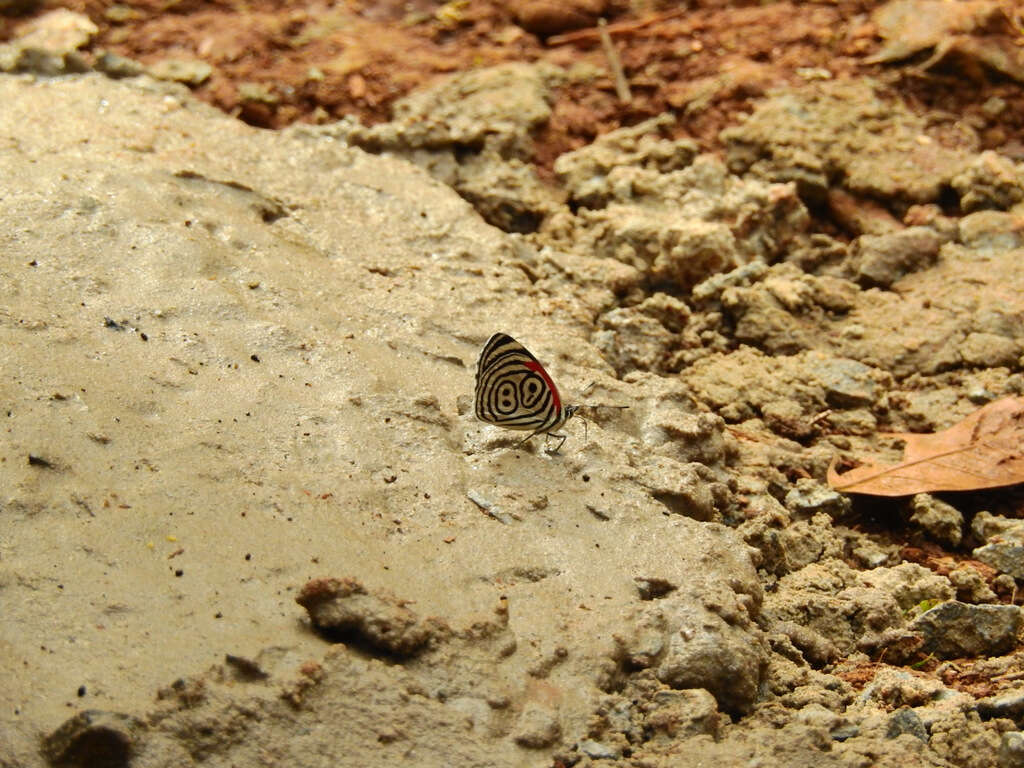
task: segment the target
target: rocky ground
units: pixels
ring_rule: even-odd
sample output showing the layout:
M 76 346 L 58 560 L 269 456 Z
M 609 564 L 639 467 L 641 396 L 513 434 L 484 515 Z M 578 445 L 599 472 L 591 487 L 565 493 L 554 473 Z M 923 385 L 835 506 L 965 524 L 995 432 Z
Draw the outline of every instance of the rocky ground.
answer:
M 575 21 L 478 4 L 306 8 L 192 3 L 9 7 L 0 62 L 2 430 L 0 569 L 0 765 L 567 765 L 1010 766 L 1024 765 L 1023 495 L 1019 487 L 888 500 L 840 493 L 824 482 L 829 464 L 900 455 L 890 432 L 942 430 L 994 399 L 1024 394 L 1024 164 L 1020 4 L 974 2 L 927 6 L 933 23 L 891 30 L 922 14 L 922 3 L 605 8 L 577 2 Z M 584 407 L 560 453 L 473 419 L 475 357 L 490 333 L 512 333 L 544 361 L 568 402 L 629 408 Z M 625 100 L 593 22 L 606 11 L 631 93 Z M 257 70 L 276 99 L 241 97 Z M 286 74 L 320 69 L 304 92 Z M 260 56 L 268 38 L 288 54 Z

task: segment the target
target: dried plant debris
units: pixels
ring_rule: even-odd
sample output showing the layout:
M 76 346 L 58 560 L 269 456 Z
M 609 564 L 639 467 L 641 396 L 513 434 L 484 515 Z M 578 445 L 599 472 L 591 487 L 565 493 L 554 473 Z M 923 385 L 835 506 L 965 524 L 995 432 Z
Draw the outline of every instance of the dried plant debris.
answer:
M 1015 43 L 1021 32 L 1015 29 L 1006 3 L 996 0 L 972 0 L 954 3 L 943 0 L 894 0 L 874 12 L 872 19 L 886 42 L 881 51 L 867 59 L 867 63 L 883 63 L 901 60 L 929 50 L 931 55 L 919 68 L 925 72 L 942 63 L 953 63 L 958 70 L 977 80 L 981 79 L 981 68 L 986 67 L 1024 83 L 1024 52 Z
M 834 462 L 827 474 L 831 486 L 841 491 L 884 496 L 899 496 L 938 491 L 971 490 L 1004 486 L 1024 482 L 1024 398 L 1008 397 L 989 404 L 950 428 L 933 434 L 901 433 L 891 435 L 905 441 L 903 462 L 889 465 L 871 461 L 842 474 L 837 473 Z

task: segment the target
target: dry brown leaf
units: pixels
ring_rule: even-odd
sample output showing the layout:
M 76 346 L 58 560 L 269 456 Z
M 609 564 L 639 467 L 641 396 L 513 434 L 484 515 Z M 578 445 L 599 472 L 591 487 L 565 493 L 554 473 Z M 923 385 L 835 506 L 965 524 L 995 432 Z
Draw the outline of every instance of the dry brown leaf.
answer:
M 902 496 L 925 492 L 973 490 L 1003 486 L 1024 482 L 1024 398 L 1010 397 L 993 402 L 976 411 L 951 428 L 933 434 L 897 433 L 890 435 L 905 441 L 903 461 L 898 464 L 890 465 L 869 462 L 842 474 L 836 472 L 834 464 L 829 467 L 827 477 L 830 486 L 839 491 L 882 496 Z
M 950 56 L 958 56 L 966 62 L 980 63 L 1020 82 L 1024 82 L 1024 55 L 1016 44 L 1018 33 L 1002 0 L 966 0 L 962 2 L 948 2 L 944 0 L 893 0 L 873 12 L 872 17 L 885 44 L 880 51 L 867 59 L 867 63 L 884 63 L 904 59 L 929 49 L 934 52 L 919 68 L 926 71 Z

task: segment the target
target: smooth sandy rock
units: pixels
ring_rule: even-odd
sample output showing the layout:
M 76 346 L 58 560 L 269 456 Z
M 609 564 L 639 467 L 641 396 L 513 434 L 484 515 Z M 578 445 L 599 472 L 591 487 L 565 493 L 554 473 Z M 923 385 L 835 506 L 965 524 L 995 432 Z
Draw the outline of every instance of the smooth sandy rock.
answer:
M 246 765 L 269 753 L 333 760 L 364 753 L 395 763 L 412 748 L 425 765 L 522 762 L 526 749 L 556 750 L 581 738 L 614 670 L 612 634 L 629 634 L 651 603 L 670 603 L 668 633 L 702 617 L 697 636 L 656 663 L 674 683 L 705 682 L 732 711 L 753 707 L 767 651 L 756 623 L 762 596 L 750 550 L 732 530 L 672 515 L 636 479 L 652 450 L 626 433 L 633 415 L 601 420 L 559 457 L 487 443 L 488 428 L 457 404 L 473 392 L 473 365 L 483 341 L 497 329 L 512 329 L 542 357 L 568 393 L 605 373 L 598 353 L 562 311 L 540 317 L 528 274 L 535 249 L 489 226 L 456 194 L 404 160 L 370 155 L 329 135 L 299 128 L 279 133 L 255 130 L 191 100 L 179 85 L 88 77 L 47 81 L 0 77 L 3 176 L 19 182 L 2 200 L 6 242 L 0 277 L 7 290 L 0 334 L 14 378 L 5 381 L 7 461 L 0 465 L 8 546 L 0 578 L 5 614 L 0 640 L 19 664 L 5 669 L 4 711 L 22 713 L 5 730 L 19 763 L 33 765 L 38 733 L 52 732 L 71 715 L 63 702 L 84 684 L 92 703 L 152 721 L 140 748 L 174 766 L 198 754 Z M 308 581 L 349 577 L 364 587 L 342 601 L 339 614 L 359 653 L 308 629 L 294 595 Z M 209 669 L 211 658 L 251 659 L 273 645 L 291 662 L 241 684 L 234 665 Z M 518 746 L 509 724 L 536 707 L 552 711 L 559 730 L 522 721 L 518 734 L 535 746 Z M 648 601 L 636 589 L 636 579 L 676 585 L 669 597 Z M 721 419 L 706 414 L 717 437 L 698 449 L 724 457 Z M 499 505 L 505 525 L 469 500 L 471 490 Z M 432 616 L 455 630 L 421 638 L 415 631 Z M 153 692 L 185 677 L 194 680 L 153 704 Z M 620 382 L 617 391 L 628 405 L 646 385 Z M 24 628 L 46 626 L 46 633 L 80 640 L 60 644 Z M 495 604 L 509 606 L 505 624 L 492 619 Z M 660 429 L 690 429 L 673 416 Z M 297 715 L 307 736 L 294 744 Z M 729 684 L 734 669 L 743 669 L 742 685 Z M 627 685 L 639 671 L 622 669 Z

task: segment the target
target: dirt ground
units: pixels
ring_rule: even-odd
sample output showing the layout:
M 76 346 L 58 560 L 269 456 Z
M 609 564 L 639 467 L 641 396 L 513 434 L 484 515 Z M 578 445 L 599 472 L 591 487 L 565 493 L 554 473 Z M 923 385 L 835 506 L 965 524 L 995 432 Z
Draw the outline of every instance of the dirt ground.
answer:
M 62 2 L 18 3 L 25 14 L 0 17 L 0 40 L 12 35 L 24 21 L 55 7 L 86 13 L 99 29 L 90 46 L 149 64 L 170 59 L 209 65 L 192 91 L 201 99 L 255 126 L 279 128 L 297 121 L 323 123 L 351 114 L 368 124 L 386 121 L 395 100 L 445 74 L 514 61 L 596 68 L 595 77 L 556 91 L 552 118 L 534 139 L 535 162 L 545 170 L 561 152 L 585 145 L 604 132 L 672 110 L 681 116 L 676 133 L 697 138 L 706 149 L 719 149 L 718 134 L 771 87 L 798 84 L 830 72 L 830 77 L 869 76 L 879 78 L 919 110 L 941 110 L 977 129 L 981 146 L 1017 159 L 1024 155 L 1024 101 L 1019 86 L 1022 73 L 999 72 L 953 49 L 926 72 L 914 67 L 930 57 L 938 40 L 974 23 L 957 18 L 955 26 L 923 29 L 916 18 L 901 19 L 894 34 L 915 35 L 923 44 L 897 66 L 871 62 L 882 46 L 873 13 L 883 2 L 836 0 L 829 2 L 618 2 L 602 0 L 567 4 L 538 2 L 316 2 Z M 630 86 L 629 100 L 620 100 L 595 23 L 603 15 Z M 1021 2 L 1002 2 L 1008 23 L 988 23 L 999 42 L 1019 45 Z M 984 107 L 994 97 L 1006 104 L 995 118 Z
M 2 399 L 8 416 L 2 462 L 0 577 L 6 685 L 0 725 L 14 734 L 0 766 L 189 764 L 661 766 L 703 764 L 1018 766 L 1024 763 L 1024 521 L 1022 487 L 888 500 L 834 492 L 824 481 L 828 468 L 900 453 L 889 432 L 942 430 L 990 401 L 1024 395 L 1024 0 L 763 3 L 549 2 L 17 2 L 0 4 L 4 186 Z M 475 354 L 494 329 L 517 334 L 583 402 L 630 406 L 585 410 L 586 428 L 553 457 L 471 417 Z

